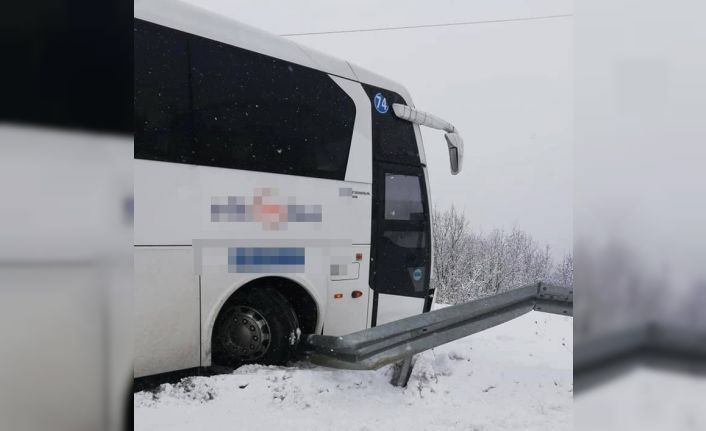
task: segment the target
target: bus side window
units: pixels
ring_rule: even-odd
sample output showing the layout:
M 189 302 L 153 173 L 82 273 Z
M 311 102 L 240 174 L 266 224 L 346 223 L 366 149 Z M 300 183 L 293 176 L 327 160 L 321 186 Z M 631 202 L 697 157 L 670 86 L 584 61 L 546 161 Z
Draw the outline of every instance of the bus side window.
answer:
M 144 21 L 135 18 L 134 31 L 135 57 L 135 158 L 330 179 L 344 180 L 356 116 L 354 101 L 326 73 L 223 43 Z
M 420 178 L 417 176 L 385 173 L 385 219 L 390 220 L 413 221 L 424 221 L 424 214 L 422 200 Z
M 195 130 L 198 147 L 198 164 L 275 173 L 344 180 L 355 118 L 355 106 L 351 98 L 325 73 L 253 52 L 192 35 L 191 42 Z
M 134 78 L 135 158 L 183 163 L 191 163 L 195 160 L 192 149 L 193 139 L 193 130 L 190 109 L 187 46 L 187 39 L 184 33 L 154 24 L 136 19 L 134 25 L 134 59 L 135 63 Z

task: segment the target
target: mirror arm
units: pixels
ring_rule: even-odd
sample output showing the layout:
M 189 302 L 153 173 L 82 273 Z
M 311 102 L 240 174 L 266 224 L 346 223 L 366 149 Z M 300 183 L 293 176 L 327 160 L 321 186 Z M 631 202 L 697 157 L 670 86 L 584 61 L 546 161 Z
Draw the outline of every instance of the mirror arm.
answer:
M 409 106 L 397 103 L 393 103 L 392 107 L 395 114 L 398 118 L 409 121 L 416 124 L 444 131 L 448 133 L 458 133 L 458 130 L 450 123 L 431 114 L 416 109 Z
M 449 151 L 451 167 L 451 172 L 454 176 L 461 171 L 463 158 L 463 152 L 464 148 L 463 141 L 457 129 L 450 123 L 433 115 L 406 105 L 393 102 L 392 106 L 395 116 L 401 119 L 420 125 L 444 131 L 446 132 L 445 137 Z

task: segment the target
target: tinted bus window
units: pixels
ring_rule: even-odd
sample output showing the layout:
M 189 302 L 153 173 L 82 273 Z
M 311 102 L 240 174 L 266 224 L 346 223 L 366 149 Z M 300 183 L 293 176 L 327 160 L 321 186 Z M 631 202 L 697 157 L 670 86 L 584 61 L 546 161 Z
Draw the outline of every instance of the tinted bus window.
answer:
M 393 163 L 375 162 L 375 194 L 379 199 L 373 203 L 373 227 L 371 231 L 372 256 L 370 278 L 370 286 L 378 293 L 418 297 L 426 297 L 429 284 L 429 271 L 431 259 L 429 211 L 422 167 Z
M 355 103 L 326 73 L 147 22 L 135 20 L 135 158 L 343 180 L 348 160 L 355 118 Z
M 385 173 L 385 220 L 423 221 L 424 219 L 420 179 L 418 176 L 404 175 Z
M 134 30 L 135 87 L 134 98 L 135 134 L 135 157 L 147 159 L 191 164 L 194 160 L 192 116 L 190 106 L 189 67 L 187 37 L 184 33 L 136 19 Z
M 325 73 L 203 38 L 194 36 L 191 40 L 194 111 L 198 164 L 268 172 L 344 180 L 355 117 L 355 105 L 348 95 Z
M 420 165 L 419 154 L 414 129 L 412 123 L 395 117 L 392 107 L 393 103 L 408 104 L 398 93 L 367 85 L 363 86 L 373 105 L 372 111 L 372 130 L 374 147 L 373 152 L 373 157 L 378 160 L 411 165 Z M 375 99 L 378 94 L 385 98 L 386 112 L 380 112 L 375 106 Z

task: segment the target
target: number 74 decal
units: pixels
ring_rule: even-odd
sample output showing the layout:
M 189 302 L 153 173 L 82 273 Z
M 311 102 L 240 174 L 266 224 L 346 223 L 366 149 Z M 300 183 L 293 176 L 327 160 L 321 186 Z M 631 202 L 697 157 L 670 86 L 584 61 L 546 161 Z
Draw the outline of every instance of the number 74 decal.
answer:
M 382 93 L 377 93 L 374 97 L 373 101 L 375 108 L 379 113 L 384 114 L 388 112 L 389 107 L 386 99 Z

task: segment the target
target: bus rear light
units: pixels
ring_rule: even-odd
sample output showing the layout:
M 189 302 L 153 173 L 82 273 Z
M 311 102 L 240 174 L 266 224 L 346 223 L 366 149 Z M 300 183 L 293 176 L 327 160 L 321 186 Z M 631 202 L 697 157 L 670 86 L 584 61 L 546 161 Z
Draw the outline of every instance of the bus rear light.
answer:
M 334 299 L 340 299 L 344 296 L 343 295 L 342 293 L 337 293 L 335 294 L 334 295 Z
M 353 290 L 351 294 L 352 298 L 358 298 L 362 296 L 363 294 L 363 292 L 357 290 Z
M 356 253 L 355 257 L 356 261 L 361 261 L 363 258 L 363 254 L 361 253 Z

